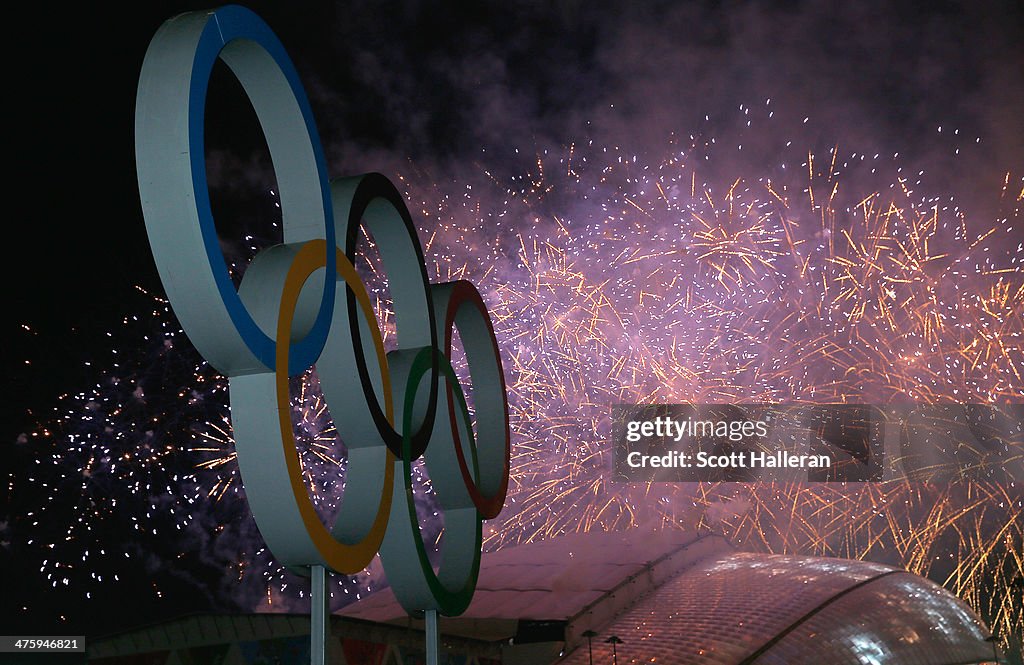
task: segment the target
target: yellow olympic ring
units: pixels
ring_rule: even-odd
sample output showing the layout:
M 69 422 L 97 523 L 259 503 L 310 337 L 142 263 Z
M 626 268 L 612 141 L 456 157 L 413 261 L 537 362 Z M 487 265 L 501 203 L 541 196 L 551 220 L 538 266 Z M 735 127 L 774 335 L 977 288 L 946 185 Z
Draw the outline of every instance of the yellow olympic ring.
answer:
M 278 323 L 275 381 L 281 437 L 293 496 L 298 506 L 306 529 L 328 567 L 339 572 L 353 574 L 367 566 L 378 551 L 386 530 L 391 507 L 395 457 L 390 450 L 385 449 L 385 475 L 380 499 L 371 528 L 358 542 L 351 544 L 340 543 L 326 530 L 309 499 L 302 477 L 294 434 L 288 406 L 290 401 L 287 371 L 281 369 L 287 367 L 289 346 L 280 342 L 290 339 L 295 306 L 302 288 L 308 278 L 315 270 L 324 266 L 327 247 L 325 241 L 309 241 L 298 251 L 288 272 L 282 295 Z M 376 320 L 369 297 L 353 265 L 343 253 L 335 248 L 338 273 L 355 295 L 361 309 L 368 320 Z M 394 408 L 383 340 L 377 326 L 370 327 L 384 386 L 385 408 L 388 421 L 394 423 Z

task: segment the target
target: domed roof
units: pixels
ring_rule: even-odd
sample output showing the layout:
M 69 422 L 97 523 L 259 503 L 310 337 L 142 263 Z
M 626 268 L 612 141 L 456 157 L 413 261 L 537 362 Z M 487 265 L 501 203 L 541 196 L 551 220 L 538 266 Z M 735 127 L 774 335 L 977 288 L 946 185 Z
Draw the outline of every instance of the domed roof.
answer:
M 711 558 L 669 580 L 620 615 L 592 639 L 593 663 L 612 663 L 612 645 L 604 641 L 614 634 L 623 641 L 616 645 L 618 663 L 754 665 L 791 665 L 828 663 L 832 665 L 940 665 L 991 662 L 992 649 L 985 626 L 966 604 L 938 585 L 905 571 L 873 563 L 841 559 L 738 553 Z M 570 665 L 586 665 L 590 661 L 585 640 L 561 662 Z
M 866 663 L 914 665 L 985 662 L 992 658 L 992 647 L 984 641 L 988 633 L 969 607 L 945 589 L 923 578 L 904 572 L 877 577 L 831 601 L 828 605 L 813 613 L 766 649 L 760 657 L 750 661 L 759 665 L 777 665 L 820 661 L 821 647 L 817 642 L 826 638 L 829 661 L 835 665 L 860 665 Z

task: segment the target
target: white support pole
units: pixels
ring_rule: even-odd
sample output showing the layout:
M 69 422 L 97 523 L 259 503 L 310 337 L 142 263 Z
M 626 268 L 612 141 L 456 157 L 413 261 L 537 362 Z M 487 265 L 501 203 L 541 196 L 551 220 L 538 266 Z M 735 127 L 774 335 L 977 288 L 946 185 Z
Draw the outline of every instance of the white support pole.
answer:
M 311 571 L 311 665 L 327 665 L 326 643 L 329 632 L 328 593 L 327 585 L 328 577 L 326 570 L 323 566 L 313 565 Z
M 437 610 L 425 610 L 426 665 L 438 665 L 439 655 L 438 623 Z

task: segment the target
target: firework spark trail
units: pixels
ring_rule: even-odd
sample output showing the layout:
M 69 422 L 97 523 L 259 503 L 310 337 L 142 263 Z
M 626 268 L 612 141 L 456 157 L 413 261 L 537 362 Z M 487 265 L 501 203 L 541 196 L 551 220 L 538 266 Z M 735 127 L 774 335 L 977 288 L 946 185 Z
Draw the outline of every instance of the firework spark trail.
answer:
M 921 176 L 906 176 L 895 158 L 813 150 L 763 176 L 704 179 L 709 141 L 695 138 L 657 165 L 591 142 L 540 155 L 527 172 L 507 180 L 486 168 L 462 181 L 438 182 L 413 168 L 400 179 L 419 222 L 432 281 L 466 278 L 478 285 L 491 312 L 508 376 L 515 454 L 506 515 L 485 529 L 489 549 L 573 532 L 641 527 L 717 531 L 754 550 L 878 559 L 932 577 L 963 597 L 1006 635 L 1022 634 L 1022 512 L 1019 484 L 992 475 L 982 455 L 972 471 L 946 482 L 695 484 L 615 484 L 608 481 L 611 403 L 890 403 L 903 401 L 1008 403 L 1024 401 L 1024 284 L 1017 231 L 1024 194 L 1021 177 L 1008 173 L 1001 189 L 1002 217 L 979 232 L 949 198 L 920 197 Z M 156 352 L 131 367 L 113 367 L 93 392 L 67 398 L 68 413 L 36 435 L 55 443 L 54 466 L 81 476 L 79 503 L 92 506 L 65 545 L 41 541 L 52 553 L 42 565 L 51 578 L 79 565 L 103 543 L 81 533 L 115 517 L 113 506 L 97 498 L 103 486 L 129 489 L 115 494 L 140 517 L 157 485 L 181 505 L 171 523 L 181 531 L 227 524 L 241 557 L 231 561 L 236 589 L 251 584 L 261 603 L 288 604 L 290 578 L 261 545 L 244 507 L 226 407 L 226 384 L 177 341 L 178 326 L 162 302 L 151 318 L 161 329 Z M 311 372 L 293 381 L 293 419 L 312 499 L 328 521 L 336 513 L 345 473 L 344 453 Z M 155 362 L 193 364 L 159 371 L 178 380 L 164 402 L 139 407 L 169 441 L 155 447 L 129 415 L 136 382 L 153 377 Z M 369 237 L 367 254 L 357 266 L 367 282 L 388 344 L 395 335 L 384 274 Z M 418 466 L 419 515 L 436 543 L 443 532 L 425 470 Z M 377 570 L 339 583 L 350 598 L 374 587 Z M 172 449 L 187 452 L 184 475 L 164 462 Z M 888 185 L 862 188 L 858 180 L 878 181 L 888 169 L 894 175 Z M 1019 436 L 1001 461 L 1021 459 Z M 464 360 L 456 361 L 456 372 L 466 377 Z M 67 487 L 67 472 L 52 484 Z
M 575 145 L 568 155 L 543 155 L 534 171 L 500 192 L 506 207 L 480 220 L 495 228 L 493 239 L 471 242 L 470 252 L 487 255 L 487 272 L 468 276 L 484 289 L 509 366 L 513 428 L 517 444 L 511 496 L 512 514 L 488 532 L 488 547 L 501 547 L 570 532 L 643 526 L 716 530 L 759 550 L 883 560 L 940 581 L 979 610 L 1004 637 L 1024 634 L 1021 598 L 1024 521 L 1019 480 L 997 465 L 1019 466 L 1024 445 L 1018 429 L 995 460 L 982 449 L 967 451 L 972 463 L 924 469 L 919 483 L 903 480 L 873 484 L 627 485 L 609 483 L 611 404 L 691 402 L 1020 403 L 1024 397 L 1024 279 L 1018 230 L 1024 188 L 1008 173 L 1001 193 L 1003 216 L 978 232 L 951 200 L 916 197 L 921 182 L 875 156 L 872 172 L 889 167 L 896 173 L 890 188 L 863 192 L 845 183 L 838 173 L 863 160 L 833 147 L 824 161 L 809 153 L 802 165 L 807 181 L 733 179 L 722 189 L 701 181 L 699 156 L 685 150 L 653 168 L 617 150 L 593 149 L 592 165 Z M 469 195 L 462 205 L 437 210 L 439 225 L 482 207 Z M 439 262 L 460 261 L 466 249 L 454 244 Z M 551 199 L 575 201 L 571 215 L 548 204 Z M 565 174 L 565 180 L 545 181 L 543 173 Z
M 36 500 L 32 487 L 44 489 L 43 502 L 28 506 L 11 527 L 11 540 L 38 554 L 39 571 L 52 588 L 77 592 L 89 600 L 123 576 L 94 571 L 159 565 L 152 561 L 186 561 L 182 565 L 230 572 L 207 597 L 211 607 L 250 609 L 261 605 L 282 610 L 301 608 L 304 594 L 301 581 L 278 564 L 263 545 L 244 499 L 229 418 L 226 380 L 206 364 L 184 338 L 166 300 L 142 292 L 147 314 L 126 317 L 114 338 L 113 363 L 99 372 L 100 378 L 91 389 L 62 397 L 53 417 L 23 441 L 37 458 L 34 472 L 10 479 L 8 491 L 15 499 Z M 292 380 L 294 430 L 310 497 L 327 523 L 337 515 L 345 471 L 345 448 L 337 438 L 314 371 Z M 373 587 L 375 574 L 368 571 L 352 577 L 335 576 L 337 603 L 364 595 Z M 428 484 L 420 469 L 417 478 L 424 511 L 433 507 Z M 164 592 L 154 583 L 153 599 L 163 598 Z M 430 532 L 436 539 L 437 524 Z

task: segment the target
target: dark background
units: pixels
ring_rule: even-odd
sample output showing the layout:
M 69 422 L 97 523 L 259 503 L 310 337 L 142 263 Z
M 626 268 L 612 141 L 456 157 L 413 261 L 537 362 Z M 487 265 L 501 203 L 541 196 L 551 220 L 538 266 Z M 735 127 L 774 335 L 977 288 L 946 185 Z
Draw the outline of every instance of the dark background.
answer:
M 900 152 L 911 166 L 927 167 L 932 188 L 956 194 L 960 203 L 985 217 L 994 185 L 1008 169 L 1020 169 L 1024 144 L 1019 114 L 1024 107 L 1022 10 L 1016 2 L 970 3 L 647 3 L 634 7 L 565 1 L 435 7 L 414 3 L 249 3 L 279 34 L 307 85 L 333 175 L 387 168 L 406 159 L 433 169 L 443 178 L 491 148 L 494 167 L 510 160 L 513 147 L 528 153 L 587 135 L 659 159 L 669 132 L 692 133 L 708 113 L 720 136 L 736 130 L 726 112 L 768 98 L 790 117 L 794 138 L 811 145 L 819 139 L 869 151 Z M 145 237 L 134 174 L 133 123 L 135 84 L 149 39 L 166 17 L 203 6 L 186 3 L 142 3 L 129 9 L 99 5 L 35 11 L 14 74 L 10 157 L 14 179 L 7 189 L 9 223 L 5 278 L 3 443 L 30 427 L 52 406 L 55 396 L 90 382 L 89 349 L 129 311 L 135 284 L 159 292 L 159 284 Z M 259 141 L 251 113 L 240 101 L 214 136 L 234 131 L 234 143 L 252 149 Z M 772 158 L 773 141 L 748 137 L 747 158 L 759 166 Z M 798 123 L 808 114 L 821 121 L 809 128 Z
M 36 15 L 36 25 L 47 26 L 21 57 L 12 131 L 15 180 L 10 186 L 10 254 L 5 262 L 4 376 L 3 445 L 51 413 L 58 395 L 88 387 L 95 372 L 89 362 L 99 361 L 108 344 L 105 333 L 116 328 L 123 317 L 138 306 L 136 284 L 159 294 L 159 280 L 146 238 L 135 175 L 133 127 L 136 83 L 149 40 L 165 19 L 183 11 L 206 7 L 181 3 L 143 3 L 131 8 L 108 6 L 60 8 Z M 300 50 L 299 30 L 316 32 L 331 24 L 334 8 L 300 3 L 283 12 L 281 3 L 252 4 L 283 35 L 291 35 L 290 51 Z M 325 35 L 310 41 L 323 43 Z M 254 144 L 259 135 L 247 137 Z
M 956 195 L 962 204 L 983 218 L 1007 169 L 1019 176 L 1024 162 L 1024 33 L 1020 3 L 800 3 L 649 3 L 633 8 L 571 1 L 436 7 L 426 3 L 248 3 L 280 36 L 306 85 L 327 151 L 331 176 L 377 169 L 391 176 L 396 165 L 410 162 L 442 179 L 481 165 L 516 172 L 516 147 L 526 156 L 586 136 L 659 160 L 671 132 L 689 133 L 699 126 L 723 136 L 741 136 L 742 124 L 730 115 L 739 103 L 759 103 L 769 96 L 780 110 L 779 135 L 750 137 L 744 159 L 757 166 L 771 161 L 777 144 L 791 135 L 810 145 L 841 143 L 865 151 L 901 152 L 910 168 L 928 166 L 931 187 Z M 145 234 L 134 173 L 133 118 L 136 81 L 149 39 L 166 17 L 199 6 L 183 3 L 137 3 L 132 6 L 31 7 L 32 17 L 9 27 L 24 42 L 10 71 L 8 210 L 3 323 L 4 395 L 0 439 L 0 478 L 22 474 L 33 457 L 15 449 L 19 436 L 46 424 L 63 394 L 88 388 L 109 358 L 108 334 L 149 299 L 134 287 L 161 293 Z M 271 180 L 251 115 L 227 80 L 225 96 L 214 106 L 222 132 L 215 148 L 239 156 L 218 159 L 214 175 L 229 192 L 223 210 L 259 217 L 269 209 L 263 187 Z M 203 605 L 204 599 L 188 586 L 151 615 L 119 613 L 128 623 Z M 56 591 L 37 616 L 19 617 L 19 628 L 49 619 L 65 601 Z M 13 599 L 42 593 L 30 577 L 14 581 Z M 108 633 L 119 626 L 96 626 L 80 606 L 75 626 Z M 0 493 L 0 523 L 10 523 L 9 495 Z M 92 609 L 117 607 L 123 598 L 93 600 Z

